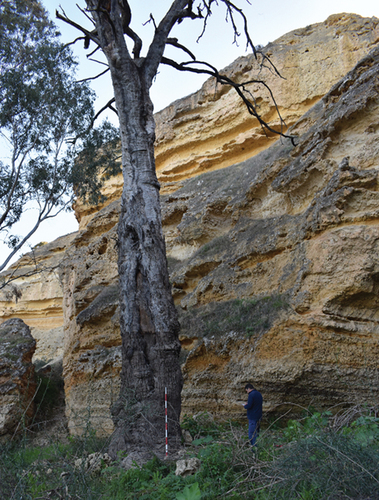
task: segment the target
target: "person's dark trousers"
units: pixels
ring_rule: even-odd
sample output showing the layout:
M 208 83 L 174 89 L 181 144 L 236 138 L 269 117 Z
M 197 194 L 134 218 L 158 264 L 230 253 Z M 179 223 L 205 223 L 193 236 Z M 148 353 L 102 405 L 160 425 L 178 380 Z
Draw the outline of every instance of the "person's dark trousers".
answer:
M 249 428 L 248 430 L 249 440 L 251 444 L 251 446 L 255 446 L 256 441 L 259 431 L 259 420 L 249 420 Z

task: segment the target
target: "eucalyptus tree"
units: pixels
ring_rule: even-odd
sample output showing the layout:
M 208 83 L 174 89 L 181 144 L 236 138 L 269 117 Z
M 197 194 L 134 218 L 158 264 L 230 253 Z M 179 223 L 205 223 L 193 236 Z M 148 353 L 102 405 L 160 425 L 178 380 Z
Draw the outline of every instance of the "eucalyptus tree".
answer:
M 249 84 L 258 82 L 265 86 L 260 80 L 238 83 L 221 73 L 209 63 L 197 61 L 193 53 L 176 38 L 169 37 L 173 27 L 188 21 L 199 21 L 204 31 L 214 8 L 224 6 L 235 37 L 239 36 L 238 19 L 242 20 L 242 28 L 247 44 L 258 58 L 257 53 L 248 33 L 246 17 L 240 7 L 228 0 L 175 0 L 167 3 L 166 13 L 158 23 L 151 14 L 149 19 L 154 25 L 154 35 L 145 56 L 141 56 L 142 42 L 140 36 L 130 27 L 132 0 L 86 0 L 86 9 L 81 11 L 93 22 L 93 29 L 87 29 L 67 17 L 64 12 L 57 12 L 57 17 L 81 30 L 86 48 L 93 43 L 106 55 L 114 91 L 113 99 L 119 120 L 124 184 L 122 196 L 122 206 L 118 228 L 120 295 L 120 321 L 122 340 L 122 367 L 120 396 L 112 410 L 115 427 L 109 452 L 114 456 L 121 450 L 150 451 L 162 456 L 164 451 L 164 416 L 165 386 L 168 390 L 169 450 L 176 450 L 180 444 L 180 424 L 182 377 L 179 362 L 180 343 L 178 339 L 179 325 L 176 311 L 171 294 L 162 226 L 159 193 L 160 186 L 156 175 L 154 155 L 155 126 L 150 91 L 160 64 L 166 64 L 179 70 L 205 74 L 214 77 L 218 83 L 232 85 L 244 102 L 249 113 L 256 117 L 263 127 L 277 133 L 259 115 Z M 178 62 L 165 56 L 164 52 L 168 45 L 174 46 L 188 57 L 188 61 Z
M 71 207 L 74 197 L 73 183 L 77 184 L 77 194 L 95 196 L 100 180 L 93 174 L 96 169 L 93 162 L 85 164 L 76 160 L 78 152 L 91 145 L 96 134 L 90 129 L 94 119 L 93 102 L 95 96 L 86 83 L 78 83 L 75 78 L 76 63 L 69 48 L 62 45 L 59 40 L 59 33 L 38 0 L 3 0 L 0 4 L 0 208 L 0 238 L 7 243 L 9 250 L 0 264 L 0 272 L 24 245 L 44 221 Z M 15 223 L 19 222 L 26 210 L 35 215 L 24 235 L 18 235 L 14 230 Z M 110 137 L 111 129 L 106 126 L 106 134 L 101 134 L 101 141 Z M 13 278 L 10 274 L 0 285 L 2 287 Z

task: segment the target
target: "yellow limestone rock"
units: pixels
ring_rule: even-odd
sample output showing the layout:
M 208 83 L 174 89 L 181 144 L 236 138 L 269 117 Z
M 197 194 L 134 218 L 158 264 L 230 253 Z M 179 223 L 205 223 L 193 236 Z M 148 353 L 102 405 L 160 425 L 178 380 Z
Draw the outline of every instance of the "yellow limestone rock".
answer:
M 34 360 L 38 359 L 48 361 L 63 356 L 63 321 L 62 300 L 63 296 L 58 269 L 66 248 L 73 238 L 73 234 L 59 238 L 53 242 L 35 247 L 33 251 L 25 255 L 1 275 L 4 280 L 12 279 L 8 286 L 0 290 L 0 323 L 13 318 L 20 318 L 29 326 L 33 337 L 37 342 L 37 347 L 34 356 Z
M 173 103 L 155 115 L 156 125 L 156 167 L 163 195 L 172 192 L 179 188 L 182 181 L 205 172 L 221 169 L 245 160 L 266 149 L 279 138 L 271 133 L 267 137 L 256 120 L 250 116 L 236 92 L 228 86 L 215 85 L 214 79 L 208 79 L 199 91 Z M 251 54 L 239 58 L 221 72 L 240 82 L 258 78 L 267 82 L 273 92 L 281 115 L 287 126 L 291 126 L 364 56 L 369 52 L 379 40 L 379 20 L 375 18 L 363 18 L 355 14 L 343 14 L 331 15 L 326 21 L 292 31 L 266 46 L 262 52 L 270 57 L 283 78 L 279 78 L 271 71 L 264 68 L 260 71 L 259 64 Z M 276 130 L 280 130 L 280 123 L 272 100 L 263 87 L 257 84 L 248 87 L 256 93 L 261 114 Z M 108 197 L 107 204 L 120 197 L 122 188 L 122 175 L 108 181 L 105 187 L 105 193 Z M 94 207 L 84 206 L 78 202 L 75 207 L 81 229 L 96 211 Z
M 378 21 L 340 14 L 319 25 L 285 35 L 277 45 L 282 52 L 281 61 L 294 61 L 291 67 L 292 83 L 281 92 L 291 104 L 285 116 L 298 137 L 296 149 L 290 143 L 260 136 L 250 144 L 249 160 L 231 165 L 244 157 L 235 141 L 226 139 L 225 112 L 242 123 L 251 119 L 241 110 L 234 112 L 237 105 L 222 103 L 232 93 L 210 93 L 210 81 L 196 94 L 176 103 L 157 115 L 157 158 L 160 180 L 167 180 L 162 202 L 162 215 L 174 297 L 180 312 L 183 371 L 185 376 L 182 413 L 207 410 L 219 415 L 239 417 L 242 413 L 235 400 L 243 397 L 243 385 L 252 378 L 264 393 L 266 411 L 284 407 L 286 402 L 324 407 L 354 397 L 369 401 L 376 383 L 377 327 L 375 321 L 350 319 L 349 307 L 357 314 L 373 315 L 372 306 L 359 314 L 360 295 L 365 287 L 374 305 L 376 261 L 377 173 L 378 164 L 377 56 L 366 59 L 341 81 L 337 80 L 367 53 L 376 39 Z M 62 269 L 62 281 L 64 290 L 65 338 L 64 371 L 69 425 L 72 433 L 81 433 L 88 420 L 104 435 L 113 429 L 108 409 L 117 396 L 121 360 L 117 292 L 117 225 L 119 201 L 111 199 L 106 207 L 90 215 L 66 255 Z M 209 151 L 216 151 L 224 141 L 230 161 L 223 163 L 221 156 L 206 168 L 198 167 Z M 200 155 L 191 168 L 184 167 L 180 179 L 176 167 L 194 152 Z M 309 52 L 320 59 L 312 62 L 318 74 L 311 74 L 310 58 L 305 66 Z M 358 234 L 342 252 L 339 247 L 357 230 Z M 234 126 L 231 119 L 229 128 L 246 132 L 249 128 Z M 326 40 L 330 40 L 332 49 L 329 62 Z M 165 156 L 158 157 L 166 147 L 168 162 L 163 166 Z M 353 47 L 357 49 L 345 55 L 343 47 Z M 306 83 L 297 82 L 296 78 L 303 78 L 306 66 Z M 204 126 L 204 149 L 199 135 Z M 361 262 L 349 256 L 362 254 Z M 333 311 L 344 311 L 340 318 Z M 318 84 L 321 67 L 324 75 Z M 323 42 L 317 42 L 318 31 Z M 360 264 L 368 271 L 362 274 Z
M 378 47 L 332 88 L 329 93 L 294 125 L 292 132 L 299 133 L 296 148 L 278 144 L 249 160 L 219 172 L 205 174 L 196 192 L 194 180 L 185 182 L 182 188 L 170 197 L 168 215 L 179 205 L 183 215 L 171 237 L 171 244 L 202 244 L 196 252 L 181 262 L 173 261 L 171 279 L 177 303 L 181 306 L 182 344 L 189 355 L 183 354 L 185 381 L 183 396 L 183 411 L 192 412 L 200 407 L 221 416 L 242 415 L 237 403 L 232 404 L 237 395 L 242 401 L 244 384 L 250 380 L 264 393 L 265 411 L 282 411 L 310 405 L 320 409 L 343 404 L 377 403 L 379 386 L 378 356 L 379 352 L 378 278 L 379 212 L 379 98 L 378 89 L 379 51 Z
M 34 368 L 31 362 L 36 343 L 30 333 L 29 327 L 20 319 L 10 319 L 0 325 L 0 443 L 12 440 L 16 434 L 21 434 L 34 415 L 34 399 L 36 388 L 34 373 Z

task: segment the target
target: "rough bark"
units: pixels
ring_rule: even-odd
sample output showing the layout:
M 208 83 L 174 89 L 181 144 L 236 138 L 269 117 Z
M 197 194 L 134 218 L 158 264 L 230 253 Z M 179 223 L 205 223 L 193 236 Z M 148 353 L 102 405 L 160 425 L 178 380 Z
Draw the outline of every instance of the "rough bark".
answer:
M 109 452 L 115 457 L 119 450 L 149 452 L 162 456 L 164 452 L 165 436 L 165 386 L 168 390 L 169 451 L 177 450 L 180 445 L 180 416 L 182 377 L 179 362 L 180 343 L 178 339 L 179 325 L 172 297 L 168 274 L 164 239 L 162 231 L 159 186 L 155 171 L 154 149 L 155 129 L 152 105 L 149 94 L 151 78 L 146 76 L 146 59 L 132 59 L 125 44 L 120 3 L 114 1 L 108 10 L 109 2 L 86 1 L 95 21 L 100 44 L 109 62 L 120 126 L 124 183 L 118 234 L 119 254 L 118 266 L 120 279 L 120 323 L 121 327 L 123 363 L 120 396 L 112 410 L 115 428 Z

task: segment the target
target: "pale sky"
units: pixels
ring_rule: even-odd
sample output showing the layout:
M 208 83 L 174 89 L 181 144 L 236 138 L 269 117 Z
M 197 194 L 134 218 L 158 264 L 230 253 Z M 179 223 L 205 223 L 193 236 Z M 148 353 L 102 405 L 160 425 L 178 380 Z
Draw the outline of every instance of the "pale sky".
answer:
M 261 0 L 250 0 L 250 4 L 239 0 L 238 5 L 242 7 L 248 19 L 250 33 L 254 44 L 265 45 L 292 30 L 323 21 L 330 15 L 342 12 L 356 13 L 364 17 L 379 17 L 379 0 L 272 0 L 265 2 Z M 201 22 L 186 20 L 172 33 L 182 43 L 192 50 L 199 60 L 205 60 L 220 69 L 229 64 L 239 56 L 245 54 L 245 44 L 241 36 L 239 46 L 233 45 L 233 35 L 230 24 L 224 22 L 226 12 L 219 6 L 210 20 L 206 34 L 198 44 L 196 40 L 201 31 Z M 152 100 L 156 111 L 162 109 L 175 100 L 185 96 L 199 89 L 205 79 L 198 75 L 193 75 L 177 72 L 173 68 L 161 67 L 151 91 Z M 131 26 L 144 41 L 145 51 L 153 33 L 153 26 L 149 24 L 143 27 L 151 12 L 158 23 L 172 0 L 129 0 L 133 14 Z M 78 31 L 55 18 L 55 11 L 61 4 L 68 17 L 89 28 L 90 23 L 78 9 L 76 4 L 84 8 L 85 4 L 84 0 L 71 1 L 55 0 L 41 0 L 62 33 L 62 41 L 69 42 L 78 36 Z M 50 221 L 46 221 L 29 241 L 32 246 L 42 241 L 51 241 L 62 235 L 77 230 L 77 224 L 73 213 L 66 213 Z M 80 60 L 78 78 L 83 78 L 96 75 L 101 69 L 100 65 L 87 60 L 82 42 L 78 42 L 73 51 Z M 98 110 L 113 96 L 109 76 L 108 75 L 94 81 L 92 85 L 98 96 L 96 106 Z M 19 222 L 17 229 L 19 234 L 23 234 L 30 222 Z M 4 259 L 8 249 L 0 243 L 0 262 Z M 109 115 L 110 119 L 116 124 L 116 116 Z M 174 54 L 182 58 L 182 53 L 176 50 Z M 33 210 L 29 210 L 28 216 L 33 218 Z M 22 253 L 29 251 L 29 247 L 24 247 Z

